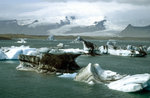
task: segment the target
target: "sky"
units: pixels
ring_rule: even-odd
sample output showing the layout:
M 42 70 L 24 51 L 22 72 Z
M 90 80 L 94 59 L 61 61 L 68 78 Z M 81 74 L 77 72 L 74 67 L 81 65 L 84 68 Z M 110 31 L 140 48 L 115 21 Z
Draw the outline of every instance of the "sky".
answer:
M 131 24 L 137 26 L 141 26 L 150 25 L 150 13 L 149 15 L 150 9 L 150 0 L 0 0 L 0 20 L 13 19 L 19 19 L 17 20 L 26 19 L 39 19 L 43 21 L 44 22 L 49 22 L 53 23 L 61 21 L 60 20 L 65 18 L 65 16 L 75 16 L 76 20 L 72 22 L 72 25 L 78 25 L 85 26 L 92 25 L 95 21 L 99 21 L 105 19 L 107 20 L 106 27 L 107 25 L 109 29 L 114 30 L 121 30 L 127 26 L 129 24 Z

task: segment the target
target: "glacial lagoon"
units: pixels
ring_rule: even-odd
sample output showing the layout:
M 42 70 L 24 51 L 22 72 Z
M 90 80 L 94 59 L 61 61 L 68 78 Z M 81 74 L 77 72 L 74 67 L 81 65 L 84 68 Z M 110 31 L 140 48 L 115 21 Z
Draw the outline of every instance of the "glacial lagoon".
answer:
M 16 70 L 16 68 L 19 64 L 19 60 L 2 60 L 4 61 L 0 61 L 0 75 L 1 79 L 0 84 L 0 97 L 5 98 L 84 98 L 82 97 L 91 98 L 144 98 L 149 98 L 150 96 L 150 91 L 144 91 L 133 93 L 128 93 L 112 90 L 103 84 L 88 85 L 88 84 L 80 82 L 75 81 L 71 78 L 62 78 L 54 76 L 55 75 L 40 74 L 33 72 L 20 71 Z M 76 61 L 79 65 L 83 67 L 88 65 L 88 63 L 98 63 L 103 69 L 110 70 L 116 72 L 120 74 L 125 74 L 132 75 L 137 74 L 150 73 L 150 54 L 144 57 L 127 57 L 117 56 L 107 55 L 95 56 L 83 55 L 77 58 Z M 51 47 L 55 47 L 60 43 L 64 43 L 66 49 L 67 48 L 78 48 L 82 49 L 83 47 L 82 43 L 72 43 L 71 44 L 72 40 L 65 40 L 49 41 L 41 39 L 42 40 L 36 39 L 27 39 L 27 43 L 17 43 L 16 44 L 17 40 L 1 40 L 0 45 L 2 47 L 19 46 L 23 45 L 25 46 L 29 46 L 32 48 Z M 143 45 L 150 46 L 150 42 L 148 41 L 135 41 L 131 40 L 127 41 L 123 40 L 117 40 L 117 45 L 124 47 L 125 46 L 130 44 L 133 45 Z M 89 40 L 98 46 L 105 45 L 107 41 L 108 40 Z

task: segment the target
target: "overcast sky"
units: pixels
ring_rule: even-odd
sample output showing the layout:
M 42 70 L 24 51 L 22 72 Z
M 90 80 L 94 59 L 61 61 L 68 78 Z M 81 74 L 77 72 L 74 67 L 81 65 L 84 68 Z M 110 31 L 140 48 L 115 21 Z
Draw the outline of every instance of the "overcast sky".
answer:
M 118 30 L 123 28 L 129 24 L 140 26 L 146 25 L 150 25 L 150 13 L 149 15 L 150 9 L 150 0 L 0 0 L 0 19 L 43 19 L 43 21 L 54 22 L 58 22 L 60 19 L 64 19 L 66 15 L 67 16 L 76 16 L 76 20 L 72 23 L 75 25 L 91 25 L 96 21 L 97 21 L 101 20 L 105 18 L 108 20 L 107 23 L 111 29 L 118 29 Z

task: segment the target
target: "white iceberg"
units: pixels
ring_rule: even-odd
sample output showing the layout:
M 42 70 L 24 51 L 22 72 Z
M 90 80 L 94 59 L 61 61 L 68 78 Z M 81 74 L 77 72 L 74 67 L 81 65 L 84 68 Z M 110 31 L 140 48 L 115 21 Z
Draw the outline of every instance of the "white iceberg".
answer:
M 143 88 L 147 88 L 150 84 L 150 74 L 136 74 L 138 75 L 127 76 L 117 81 L 111 82 L 111 83 L 107 85 L 110 89 L 126 92 L 135 92 L 145 89 Z
M 21 54 L 23 54 L 23 51 L 21 49 L 13 48 L 15 49 L 10 49 L 9 51 L 4 54 L 6 54 L 8 58 L 6 59 L 18 59 L 18 56 Z
M 56 46 L 59 48 L 63 48 L 64 46 L 64 44 L 62 43 L 60 43 Z
M 77 48 L 77 49 L 70 48 L 68 49 L 60 49 L 58 50 L 64 53 L 67 53 L 80 54 L 88 53 L 88 51 L 81 49 Z
M 149 53 L 150 55 L 150 47 L 147 48 L 147 53 Z
M 84 82 L 89 84 L 93 83 L 91 84 L 98 83 L 102 83 L 102 82 L 106 83 L 112 81 L 114 81 L 120 79 L 124 77 L 124 75 L 120 75 L 115 72 L 113 72 L 109 70 L 104 70 L 98 65 L 100 64 L 93 64 L 93 66 L 90 62 L 88 65 L 88 66 L 80 70 L 78 74 L 76 76 L 74 80 L 77 81 Z
M 69 78 L 74 79 L 77 73 L 65 73 L 63 74 L 58 76 L 58 77 L 63 78 Z
M 108 52 L 108 47 L 106 46 L 100 46 L 99 49 L 100 54 L 107 54 Z
M 81 43 L 79 42 L 84 41 L 79 35 L 75 40 L 70 43 Z
M 127 50 L 121 49 L 115 49 L 106 45 L 107 46 L 100 46 L 99 49 L 100 54 L 107 54 L 119 56 L 129 56 L 140 57 L 145 56 L 144 52 L 140 52 L 136 50 L 130 50 L 130 49 L 129 45 Z
M 47 39 L 47 40 L 52 41 L 56 41 L 54 35 L 50 35 Z
M 18 47 L 12 46 L 10 47 L 2 47 L 3 52 L 6 56 L 6 59 L 18 59 L 18 56 L 21 54 L 29 55 L 36 51 L 36 48 L 31 48 L 28 46 L 22 46 Z
M 70 48 L 68 49 L 52 49 L 48 52 L 53 54 L 62 53 L 67 53 L 78 54 L 82 54 L 87 53 L 89 52 L 82 49 L 77 48 L 77 49 Z
M 113 49 L 108 49 L 108 53 L 111 55 L 124 56 L 132 56 L 133 54 L 130 50 L 126 50 L 120 49 L 117 50 Z M 138 50 L 137 52 L 136 50 L 134 54 L 139 54 Z
M 5 53 L 0 49 L 0 60 L 4 60 L 8 58 L 7 57 Z
M 26 39 L 21 38 L 19 42 L 18 40 L 17 43 L 28 43 L 24 40 Z
M 51 50 L 50 49 L 46 47 L 42 47 L 42 48 L 37 49 L 37 52 L 42 53 L 47 53 Z

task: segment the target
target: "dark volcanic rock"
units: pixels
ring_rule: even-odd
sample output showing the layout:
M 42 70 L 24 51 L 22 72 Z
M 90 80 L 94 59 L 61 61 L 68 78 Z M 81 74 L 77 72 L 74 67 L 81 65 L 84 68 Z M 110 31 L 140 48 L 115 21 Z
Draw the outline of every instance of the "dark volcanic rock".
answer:
M 34 69 L 34 70 L 47 73 L 48 72 L 54 72 L 67 73 L 74 72 L 79 69 L 81 68 L 76 64 L 75 59 L 81 54 L 43 54 L 41 58 L 36 56 L 22 55 L 19 56 L 20 64 L 21 64 L 23 65 L 19 65 L 17 68 L 19 71 L 20 67 L 20 66 L 23 67 L 29 67 Z

